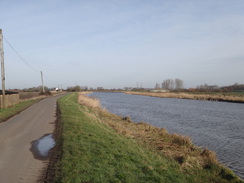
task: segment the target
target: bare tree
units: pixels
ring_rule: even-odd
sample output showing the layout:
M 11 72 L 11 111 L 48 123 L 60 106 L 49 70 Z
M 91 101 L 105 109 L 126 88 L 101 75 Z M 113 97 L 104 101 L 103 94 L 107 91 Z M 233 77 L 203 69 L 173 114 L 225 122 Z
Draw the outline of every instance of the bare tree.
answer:
M 166 90 L 168 90 L 169 89 L 170 81 L 171 80 L 167 79 L 163 81 L 162 84 L 162 88 Z
M 175 78 L 175 89 L 178 90 L 183 89 L 184 85 L 184 84 L 183 80 L 177 78 L 176 80 Z
M 155 89 L 160 89 L 160 84 L 156 83 Z
M 174 86 L 175 84 L 173 79 L 170 79 L 170 88 L 168 89 L 173 90 L 174 88 Z
M 174 80 L 172 79 L 167 79 L 165 80 L 164 80 L 162 84 L 162 88 L 166 90 L 170 90 L 174 89 Z

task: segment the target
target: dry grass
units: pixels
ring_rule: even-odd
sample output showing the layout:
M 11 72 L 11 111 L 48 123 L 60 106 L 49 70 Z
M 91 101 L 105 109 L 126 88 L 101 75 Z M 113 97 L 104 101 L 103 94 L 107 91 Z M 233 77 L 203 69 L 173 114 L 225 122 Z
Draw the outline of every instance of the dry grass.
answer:
M 23 101 L 27 101 L 31 99 L 32 100 L 43 98 L 45 98 L 45 96 L 39 95 L 39 92 L 24 92 L 20 93 L 20 102 Z
M 89 108 L 92 108 L 94 113 L 93 118 L 97 118 L 97 121 L 104 123 L 108 125 L 113 128 L 116 132 L 125 136 L 129 138 L 132 138 L 136 141 L 141 144 L 145 144 L 150 148 L 162 155 L 170 158 L 176 160 L 183 169 L 196 168 L 206 168 L 214 164 L 219 165 L 215 153 L 207 149 L 202 149 L 194 145 L 189 137 L 184 136 L 177 134 L 169 134 L 165 128 L 159 128 L 155 127 L 143 122 L 137 123 L 132 122 L 129 117 L 121 117 L 110 113 L 105 110 L 100 108 L 100 104 L 98 99 L 87 97 L 83 93 L 79 93 L 79 97 L 78 100 L 80 104 L 84 105 Z
M 220 101 L 237 102 L 244 102 L 244 95 L 233 95 L 215 94 L 199 94 L 181 93 L 161 93 L 143 92 L 135 92 L 129 91 L 131 92 L 123 92 L 127 94 L 138 95 L 143 95 L 155 97 L 168 98 L 175 98 L 186 99 L 201 100 L 216 101 Z
M 89 93 L 87 92 L 81 92 L 83 93 L 79 93 L 78 96 L 78 103 L 92 108 L 98 108 L 102 107 L 100 105 L 100 103 L 98 99 L 85 96 L 85 94 Z

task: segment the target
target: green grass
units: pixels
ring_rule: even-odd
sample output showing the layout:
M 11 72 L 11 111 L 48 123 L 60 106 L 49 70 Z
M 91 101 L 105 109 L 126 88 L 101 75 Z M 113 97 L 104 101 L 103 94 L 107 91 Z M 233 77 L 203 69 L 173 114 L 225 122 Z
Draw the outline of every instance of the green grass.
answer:
M 12 107 L 7 108 L 3 109 L 0 109 L 0 122 L 4 122 L 5 121 L 11 117 L 19 113 L 33 104 L 41 100 L 40 97 L 39 99 L 35 99 L 31 100 L 23 101 L 17 104 Z
M 153 182 L 165 182 L 169 183 L 186 182 L 241 182 L 236 179 L 231 179 L 231 181 L 221 178 L 217 175 L 211 174 L 211 170 L 207 170 L 197 171 L 199 170 L 184 171 L 176 161 L 166 157 L 142 145 L 138 145 L 135 139 L 129 138 L 117 133 L 114 129 L 103 123 L 92 115 L 92 110 L 78 104 L 76 94 L 70 94 L 58 100 L 58 103 L 61 114 L 62 135 L 61 139 L 62 143 L 62 156 L 57 165 L 56 169 L 57 169 L 54 182 L 61 183 L 104 183 L 109 182 L 113 183 L 132 182 L 148 183 Z
M 244 95 L 244 91 L 237 91 L 235 92 L 230 93 L 233 95 Z

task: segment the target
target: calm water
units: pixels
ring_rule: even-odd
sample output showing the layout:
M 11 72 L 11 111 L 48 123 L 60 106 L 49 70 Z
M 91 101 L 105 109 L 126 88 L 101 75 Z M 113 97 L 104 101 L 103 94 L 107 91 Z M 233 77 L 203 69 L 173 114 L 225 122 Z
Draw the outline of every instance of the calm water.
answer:
M 37 159 L 44 159 L 48 157 L 49 152 L 55 145 L 55 141 L 53 137 L 53 134 L 48 134 L 44 136 L 37 140 L 32 143 L 32 145 L 31 150 Z
M 103 107 L 113 113 L 123 116 L 130 116 L 131 119 L 136 122 L 144 121 L 158 127 L 166 128 L 171 133 L 177 133 L 186 135 L 191 137 L 194 143 L 199 146 L 206 147 L 216 152 L 220 161 L 230 168 L 244 180 L 244 104 L 205 101 L 163 98 L 158 98 L 145 96 L 129 95 L 122 93 L 101 93 L 97 92 L 88 95 L 99 98 Z

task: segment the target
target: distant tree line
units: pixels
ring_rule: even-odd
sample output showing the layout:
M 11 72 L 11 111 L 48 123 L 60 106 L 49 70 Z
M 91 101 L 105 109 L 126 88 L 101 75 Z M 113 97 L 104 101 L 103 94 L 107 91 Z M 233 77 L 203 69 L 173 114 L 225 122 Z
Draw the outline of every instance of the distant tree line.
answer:
M 176 79 L 166 79 L 160 84 L 161 83 L 156 83 L 155 89 L 161 89 L 168 90 L 173 91 L 171 90 L 179 91 L 183 89 L 184 87 L 184 81 L 178 78 Z
M 45 86 L 44 87 L 44 93 L 43 90 L 42 86 L 37 86 L 39 87 L 34 87 L 22 89 L 23 92 L 38 92 L 40 96 L 41 95 L 51 95 L 51 92 L 49 91 L 53 90 Z
M 221 88 L 222 91 L 231 92 L 244 92 L 244 84 L 235 83 L 234 85 L 222 87 Z
M 88 89 L 88 87 L 87 86 L 83 86 L 75 85 L 77 86 L 68 87 L 67 90 L 69 92 L 74 92 L 87 91 Z
M 28 92 L 42 92 L 42 86 L 39 86 L 37 87 L 25 88 L 21 91 Z M 48 87 L 44 86 L 44 90 L 47 91 L 49 91 Z
M 244 84 L 235 83 L 235 84 L 228 86 L 219 87 L 218 85 L 207 85 L 209 84 L 200 85 L 195 88 L 189 88 L 188 91 L 193 92 L 244 92 Z

